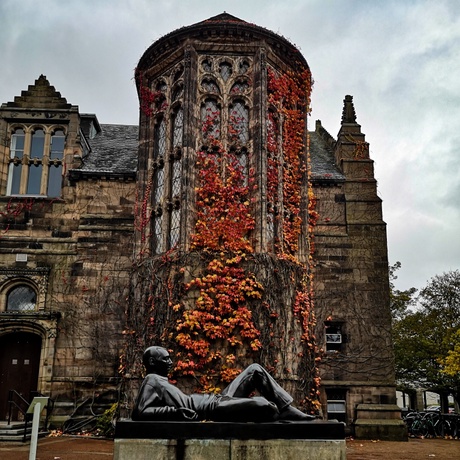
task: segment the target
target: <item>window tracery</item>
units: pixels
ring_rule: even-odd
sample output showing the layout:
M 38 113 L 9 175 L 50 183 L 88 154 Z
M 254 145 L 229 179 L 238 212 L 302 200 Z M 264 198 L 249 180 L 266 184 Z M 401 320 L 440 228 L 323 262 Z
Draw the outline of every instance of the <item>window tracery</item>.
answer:
M 244 186 L 248 184 L 250 142 L 250 110 L 252 105 L 251 82 L 250 78 L 252 61 L 250 58 L 233 56 L 220 57 L 214 56 L 202 56 L 200 68 L 202 72 L 200 77 L 201 109 L 201 127 L 203 148 L 214 151 L 218 141 L 223 150 L 234 154 L 244 173 Z

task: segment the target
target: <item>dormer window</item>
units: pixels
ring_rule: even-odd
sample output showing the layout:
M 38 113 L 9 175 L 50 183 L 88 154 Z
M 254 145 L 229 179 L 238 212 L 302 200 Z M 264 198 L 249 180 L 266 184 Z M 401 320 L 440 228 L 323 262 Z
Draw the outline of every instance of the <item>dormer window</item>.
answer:
M 36 127 L 15 127 L 11 134 L 9 166 L 7 194 L 11 196 L 33 196 L 56 197 L 61 196 L 62 178 L 62 168 L 65 139 L 65 134 L 62 128 Z

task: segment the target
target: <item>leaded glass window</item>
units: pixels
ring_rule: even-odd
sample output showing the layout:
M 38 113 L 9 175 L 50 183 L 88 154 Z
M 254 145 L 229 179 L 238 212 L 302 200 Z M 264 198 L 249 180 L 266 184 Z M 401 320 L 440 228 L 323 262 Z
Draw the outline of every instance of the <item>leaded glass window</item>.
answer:
M 65 145 L 65 132 L 61 129 L 56 129 L 53 133 L 51 129 L 37 127 L 33 129 L 16 128 L 12 133 L 11 137 L 7 195 L 34 195 L 57 197 L 61 195 L 63 154 Z
M 13 288 L 8 292 L 7 297 L 7 311 L 28 311 L 35 310 L 37 301 L 37 297 L 36 293 L 30 286 L 26 285 L 21 285 Z
M 249 139 L 249 115 L 248 110 L 243 101 L 236 100 L 232 105 L 229 110 L 229 125 L 228 129 L 230 142 L 238 142 L 243 145 L 247 143 Z
M 183 137 L 183 109 L 179 108 L 175 114 L 173 118 L 173 146 L 174 148 L 183 146 L 182 145 Z
M 204 103 L 201 108 L 202 134 L 205 139 L 218 139 L 220 136 L 220 120 L 221 116 L 219 107 L 216 100 L 212 99 L 207 99 Z
M 241 82 L 236 82 L 232 87 L 230 91 L 231 94 L 241 94 L 246 92 L 249 88 L 249 84 L 245 81 L 239 81 Z
M 181 204 L 182 159 L 184 136 L 184 118 L 183 101 L 185 88 L 184 83 L 184 65 L 180 64 L 172 68 L 151 84 L 155 91 L 154 95 L 155 99 L 156 119 L 153 128 L 153 163 L 152 210 L 152 253 L 160 254 L 170 249 L 178 244 L 180 238 Z
M 219 67 L 220 69 L 220 74 L 224 82 L 227 82 L 231 76 L 232 74 L 232 65 L 227 62 L 222 62 Z
M 220 93 L 219 88 L 217 84 L 214 80 L 210 79 L 204 79 L 202 82 L 202 87 L 204 90 L 205 91 L 209 93 L 215 93 L 219 94 Z
M 211 72 L 212 70 L 212 62 L 208 59 L 204 59 L 202 63 L 202 67 L 205 73 L 206 72 Z

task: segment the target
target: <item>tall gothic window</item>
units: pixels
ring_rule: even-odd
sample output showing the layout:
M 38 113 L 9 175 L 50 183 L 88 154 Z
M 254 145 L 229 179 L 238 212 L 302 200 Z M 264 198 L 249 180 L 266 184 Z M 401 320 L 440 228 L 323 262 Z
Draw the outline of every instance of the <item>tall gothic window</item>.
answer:
M 155 125 L 154 132 L 154 177 L 153 181 L 154 185 L 153 199 L 154 217 L 153 219 L 155 247 L 156 253 L 158 254 L 164 251 L 162 226 L 163 214 L 163 207 L 165 183 L 165 158 L 164 160 L 166 145 L 166 123 L 164 117 L 161 117 Z
M 183 124 L 183 110 L 180 106 L 173 115 L 172 124 L 172 141 L 173 151 L 171 155 L 170 174 L 170 199 L 169 240 L 169 247 L 172 248 L 178 243 L 180 235 L 180 200 L 182 169 L 181 156 L 182 158 Z
M 9 169 L 7 195 L 24 195 L 57 197 L 61 195 L 62 180 L 62 168 L 65 139 L 64 130 L 58 129 L 52 131 L 39 127 L 33 128 L 16 128 L 11 134 Z
M 267 116 L 266 128 L 267 132 L 267 172 L 266 176 L 267 184 L 266 188 L 267 192 L 267 212 L 266 216 L 267 222 L 266 228 L 267 244 L 267 250 L 275 253 L 277 244 L 281 241 L 279 240 L 281 220 L 280 218 L 281 212 L 281 200 L 279 199 L 281 191 L 282 177 L 279 142 L 279 121 L 276 112 L 269 110 Z
M 155 254 L 160 254 L 175 247 L 180 242 L 182 165 L 183 149 L 184 115 L 182 104 L 184 94 L 183 75 L 184 71 L 183 66 L 179 65 L 163 76 L 153 86 L 156 95 L 155 112 L 156 117 L 153 132 L 153 183 L 152 204 L 153 210 L 152 217 L 152 249 Z

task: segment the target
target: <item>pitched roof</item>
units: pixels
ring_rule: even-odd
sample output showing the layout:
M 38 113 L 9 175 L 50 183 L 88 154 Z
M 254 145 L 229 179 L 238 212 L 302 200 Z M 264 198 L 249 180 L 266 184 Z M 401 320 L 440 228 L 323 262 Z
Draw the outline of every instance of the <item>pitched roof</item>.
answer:
M 123 125 L 101 124 L 101 130 L 93 139 L 89 139 L 91 150 L 90 154 L 83 160 L 83 164 L 80 170 L 84 172 L 89 172 L 101 174 L 106 173 L 119 173 L 123 174 L 136 172 L 137 166 L 138 137 L 139 129 L 138 125 Z
M 85 158 L 82 166 L 79 171 L 86 175 L 96 176 L 108 174 L 123 174 L 134 175 L 137 169 L 138 151 L 138 125 L 121 125 L 101 124 L 101 130 L 94 138 L 89 140 L 91 148 L 90 154 Z M 335 164 L 334 154 L 331 148 L 318 132 L 310 132 L 311 179 L 315 181 L 344 181 L 344 176 Z
M 311 179 L 314 181 L 344 181 L 345 177 L 341 171 L 340 171 L 335 162 L 335 157 L 332 149 L 318 131 L 309 132 L 310 138 L 310 150 L 311 172 Z

